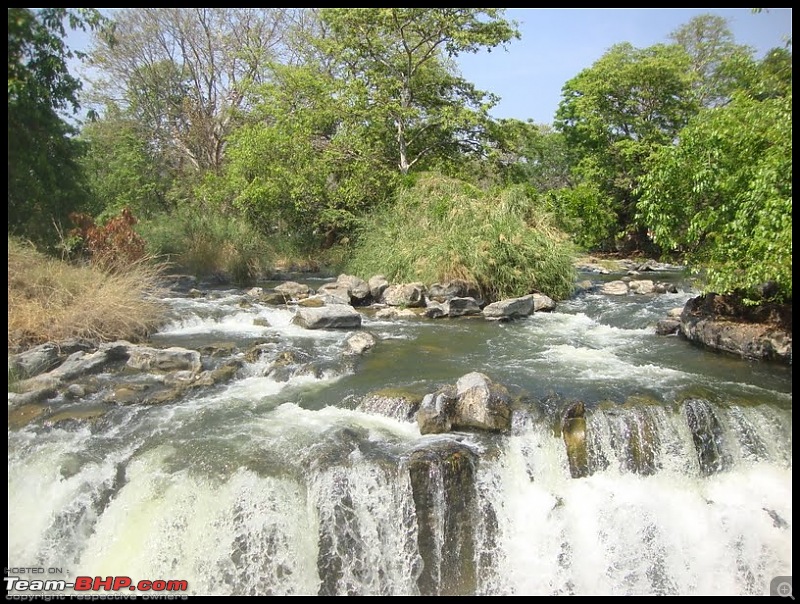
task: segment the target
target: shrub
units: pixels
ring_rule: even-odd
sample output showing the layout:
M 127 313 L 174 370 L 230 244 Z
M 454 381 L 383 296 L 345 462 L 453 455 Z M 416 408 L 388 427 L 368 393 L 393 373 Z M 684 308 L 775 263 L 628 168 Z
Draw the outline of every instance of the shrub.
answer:
M 216 275 L 223 275 L 240 284 L 246 284 L 258 279 L 269 267 L 272 254 L 264 238 L 243 219 L 217 211 L 202 211 L 185 208 L 171 214 L 163 214 L 141 222 L 137 227 L 145 242 L 147 252 L 180 269 L 200 277 Z
M 142 261 L 129 265 L 124 271 L 118 270 L 111 272 L 94 265 L 76 266 L 40 253 L 32 245 L 8 237 L 8 347 L 11 351 L 50 341 L 60 341 L 75 337 L 97 342 L 123 339 L 134 341 L 143 339 L 159 325 L 165 316 L 165 308 L 157 298 L 160 267 Z
M 564 234 L 555 227 L 547 214 L 537 210 L 534 200 L 528 196 L 524 187 L 516 185 L 494 193 L 487 193 L 462 181 L 430 174 L 419 177 L 412 186 L 399 192 L 393 205 L 378 213 L 364 228 L 347 270 L 366 278 L 375 274 L 383 274 L 392 282 L 422 281 L 427 284 L 462 278 L 477 285 L 485 299 L 490 301 L 540 291 L 555 299 L 563 299 L 571 294 L 573 287 L 572 247 Z

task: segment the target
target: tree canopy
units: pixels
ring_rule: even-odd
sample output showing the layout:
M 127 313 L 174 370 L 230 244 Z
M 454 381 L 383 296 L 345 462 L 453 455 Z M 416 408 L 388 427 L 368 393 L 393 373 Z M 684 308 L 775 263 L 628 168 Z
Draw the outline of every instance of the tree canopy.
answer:
M 39 240 L 53 238 L 53 226 L 65 221 L 69 213 L 85 202 L 83 176 L 76 162 L 81 148 L 74 138 L 77 129 L 64 119 L 80 109 L 78 94 L 83 83 L 69 72 L 68 62 L 79 55 L 67 47 L 64 40 L 68 28 L 85 30 L 99 27 L 103 22 L 102 16 L 94 9 L 47 8 L 43 9 L 8 8 L 8 231 Z

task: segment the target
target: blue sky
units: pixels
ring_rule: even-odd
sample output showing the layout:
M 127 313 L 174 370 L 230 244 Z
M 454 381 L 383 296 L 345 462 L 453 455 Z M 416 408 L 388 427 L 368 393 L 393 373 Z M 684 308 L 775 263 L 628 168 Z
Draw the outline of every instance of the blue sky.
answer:
M 767 9 L 757 14 L 748 9 L 507 9 L 505 18 L 519 22 L 521 38 L 510 43 L 506 51 L 499 49 L 474 55 L 462 55 L 458 60 L 463 76 L 482 90 L 499 95 L 502 99 L 491 113 L 496 118 L 532 119 L 535 123 L 552 123 L 560 98 L 562 86 L 582 70 L 591 67 L 614 43 L 629 42 L 638 49 L 669 41 L 668 35 L 695 16 L 708 13 L 728 18 L 728 25 L 737 43 L 751 46 L 759 59 L 769 49 L 786 44 L 784 39 L 792 33 L 792 9 Z
M 522 38 L 509 43 L 508 48 L 459 56 L 458 63 L 464 77 L 480 89 L 500 96 L 501 100 L 491 113 L 496 118 L 514 118 L 542 123 L 552 123 L 560 98 L 562 86 L 582 70 L 591 67 L 614 43 L 629 42 L 639 49 L 669 40 L 668 35 L 695 16 L 706 13 L 716 14 L 726 18 L 737 43 L 751 46 L 759 59 L 769 49 L 783 45 L 792 32 L 792 12 L 790 8 L 766 9 L 759 13 L 746 9 L 508 9 L 505 14 L 506 19 L 518 21 Z M 89 40 L 86 34 L 72 32 L 66 41 L 72 49 L 86 49 Z

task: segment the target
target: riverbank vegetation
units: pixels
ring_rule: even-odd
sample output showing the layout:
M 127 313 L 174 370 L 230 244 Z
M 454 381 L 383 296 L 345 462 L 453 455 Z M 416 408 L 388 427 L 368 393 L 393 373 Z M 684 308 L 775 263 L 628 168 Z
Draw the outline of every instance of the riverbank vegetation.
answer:
M 550 217 L 536 208 L 523 187 L 518 185 L 491 192 L 484 191 L 461 180 L 434 175 L 423 175 L 413 186 L 403 190 L 386 210 L 376 213 L 375 218 L 364 227 L 347 268 L 349 272 L 365 275 L 383 274 L 392 283 L 414 282 L 441 283 L 457 279 L 476 284 L 484 297 L 489 300 L 521 296 L 534 291 L 544 291 L 557 300 L 567 298 L 574 289 L 573 249 L 566 235 L 554 226 Z
M 104 15 L 93 9 L 9 9 L 9 234 L 25 238 L 50 254 L 62 252 L 66 233 L 72 255 L 86 259 L 86 237 L 75 217 L 91 218 L 100 228 L 128 215 L 147 256 L 185 272 L 249 284 L 279 269 L 348 270 L 366 278 L 379 271 L 394 280 L 439 281 L 454 277 L 473 279 L 490 299 L 538 289 L 556 299 L 568 295 L 572 251 L 638 254 L 684 261 L 705 276 L 706 289 L 791 302 L 792 161 L 791 157 L 792 43 L 759 57 L 734 40 L 724 20 L 712 15 L 697 16 L 659 45 L 638 49 L 623 40 L 565 84 L 553 125 L 490 117 L 497 98 L 464 80 L 452 62 L 461 53 L 501 47 L 520 35 L 501 9 L 125 9 Z M 90 79 L 71 76 L 67 62 L 80 57 L 62 43 L 69 28 L 93 32 Z M 13 328 L 34 341 L 39 336 L 24 325 Z
M 36 250 L 32 244 L 8 237 L 8 350 L 14 350 L 51 341 L 59 342 L 74 338 L 83 339 L 93 343 L 121 339 L 136 341 L 143 339 L 159 325 L 164 317 L 164 308 L 157 298 L 160 273 L 158 265 L 145 260 L 127 265 L 124 270 L 110 270 L 90 264 L 80 266 L 44 254 Z

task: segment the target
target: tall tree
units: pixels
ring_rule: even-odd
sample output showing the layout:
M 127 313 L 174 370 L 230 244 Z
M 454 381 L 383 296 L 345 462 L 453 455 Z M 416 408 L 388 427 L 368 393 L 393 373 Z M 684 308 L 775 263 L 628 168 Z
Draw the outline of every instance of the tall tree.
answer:
M 641 225 L 636 224 L 637 190 L 646 158 L 662 145 L 671 144 L 676 135 L 698 108 L 692 89 L 695 79 L 690 67 L 690 56 L 677 45 L 657 45 L 638 50 L 627 42 L 613 47 L 590 68 L 586 69 L 565 84 L 556 116 L 555 126 L 565 137 L 577 157 L 576 178 L 584 184 L 583 191 L 596 191 L 598 196 L 584 209 L 596 215 L 588 224 L 595 231 L 580 233 L 583 240 L 594 245 L 614 247 L 629 242 L 634 248 L 647 244 L 646 235 Z M 582 205 L 591 199 L 587 194 L 565 198 Z M 564 213 L 573 215 L 584 213 L 580 208 L 572 208 Z M 604 217 L 601 224 L 595 219 Z
M 690 68 L 696 76 L 693 88 L 697 96 L 697 101 L 701 106 L 708 107 L 718 106 L 727 102 L 734 90 L 741 88 L 745 80 L 754 76 L 755 63 L 752 59 L 753 51 L 750 47 L 737 44 L 725 18 L 711 14 L 703 14 L 695 17 L 670 34 L 670 38 L 685 50 L 691 58 Z
M 450 60 L 461 53 L 494 48 L 520 36 L 515 24 L 502 19 L 503 9 L 479 8 L 371 8 L 367 9 L 324 9 L 319 13 L 325 35 L 317 39 L 318 48 L 324 53 L 337 57 L 341 74 L 350 86 L 350 94 L 360 93 L 374 120 L 381 120 L 393 137 L 393 154 L 398 169 L 405 175 L 414 166 L 438 154 L 477 150 L 488 111 L 497 99 L 478 90 L 455 71 Z
M 78 94 L 82 83 L 70 73 L 68 62 L 79 55 L 65 44 L 67 29 L 87 29 L 99 27 L 104 19 L 95 9 L 76 9 L 48 8 L 35 10 L 24 8 L 8 8 L 8 230 L 42 241 L 56 236 L 52 225 L 60 223 L 85 200 L 81 174 L 76 161 L 80 148 L 73 136 L 76 130 L 64 119 L 80 109 Z
M 380 142 L 371 135 L 370 126 L 350 104 L 348 98 L 337 94 L 338 83 L 328 74 L 309 65 L 275 68 L 274 81 L 259 88 L 258 102 L 246 123 L 231 134 L 228 160 L 221 178 L 210 181 L 208 190 L 217 187 L 210 195 L 230 201 L 263 231 L 291 237 L 300 243 L 314 245 L 331 245 L 338 237 L 351 231 L 368 209 L 381 202 L 391 189 L 393 170 L 385 164 Z
M 647 176 L 642 180 L 641 219 L 652 228 L 656 241 L 665 248 L 682 251 L 693 266 L 707 268 L 706 289 L 722 293 L 740 290 L 749 295 L 764 282 L 774 282 L 779 298 L 792 299 L 792 116 L 791 57 L 786 64 L 783 49 L 778 49 L 780 57 L 770 55 L 761 71 L 764 78 L 762 85 L 735 93 L 727 106 L 701 111 L 679 135 L 677 144 L 663 147 L 649 162 Z M 775 70 L 776 63 L 784 68 Z
M 141 124 L 151 130 L 154 144 L 174 165 L 185 165 L 196 170 L 218 170 L 223 161 L 226 138 L 233 126 L 236 112 L 243 109 L 249 87 L 264 82 L 269 76 L 269 63 L 280 58 L 286 50 L 285 39 L 291 16 L 291 9 L 191 8 L 140 8 L 122 10 L 114 14 L 114 38 L 98 37 L 91 53 L 93 63 L 101 75 L 94 81 L 93 98 L 101 107 L 108 104 L 128 110 Z

